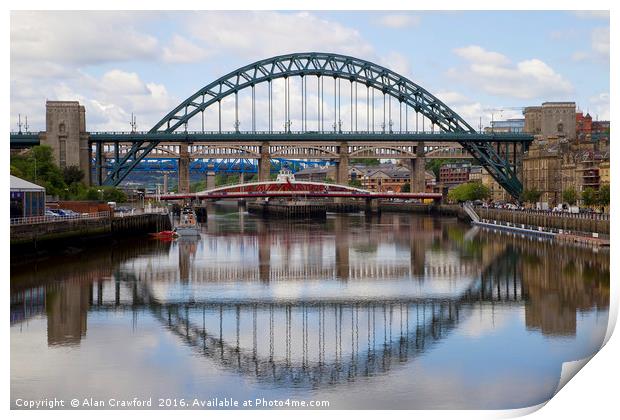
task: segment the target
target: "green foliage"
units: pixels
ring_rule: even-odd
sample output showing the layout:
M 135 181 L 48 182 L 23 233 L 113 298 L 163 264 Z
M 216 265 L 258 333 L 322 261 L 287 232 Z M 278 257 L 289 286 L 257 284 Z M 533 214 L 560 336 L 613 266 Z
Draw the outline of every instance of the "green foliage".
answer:
M 64 180 L 63 174 L 59 167 L 55 164 L 51 146 L 44 145 L 34 146 L 34 147 L 24 154 L 14 155 L 11 156 L 11 173 L 15 175 L 42 186 L 46 189 L 46 194 L 64 197 L 67 195 L 67 186 Z
M 74 184 L 76 183 L 80 183 L 84 177 L 84 172 L 77 166 L 69 166 L 63 169 L 63 176 L 64 182 L 68 185 Z
M 206 180 L 202 180 L 191 184 L 190 187 L 190 191 L 193 192 L 197 192 L 206 190 Z
M 379 159 L 371 158 L 355 158 L 357 159 L 352 159 L 351 158 L 350 163 L 354 165 L 357 164 L 361 164 L 370 167 L 376 166 L 380 165 L 380 161 Z
M 326 177 L 324 181 L 326 183 L 334 184 L 335 182 L 335 180 L 330 177 Z
M 17 177 L 22 178 L 24 178 L 24 175 L 20 169 L 12 164 L 10 166 L 10 174 Z
M 567 189 L 562 193 L 562 200 L 572 206 L 576 204 L 578 198 L 577 193 L 574 188 L 571 187 Z
M 85 200 L 94 201 L 98 201 L 102 199 L 102 196 L 95 187 L 91 187 L 86 190 L 81 198 Z
M 103 186 L 96 187 L 95 185 L 91 187 L 81 189 L 77 195 L 71 198 L 80 200 L 97 201 L 113 202 L 122 203 L 127 201 L 127 197 L 125 193 L 121 190 L 115 187 Z
M 541 192 L 535 189 L 524 189 L 520 197 L 522 201 L 530 203 L 534 203 L 538 202 L 542 194 Z
M 600 187 L 600 188 L 598 192 L 598 204 L 605 207 L 609 205 L 610 201 L 610 185 L 606 184 L 605 184 Z
M 410 183 L 405 183 L 401 188 L 400 192 L 406 193 L 411 192 L 411 188 Z
M 448 194 L 448 198 L 452 201 L 461 202 L 479 200 L 487 199 L 490 195 L 490 190 L 480 182 L 469 182 L 460 185 L 450 190 Z
M 359 188 L 363 187 L 362 186 L 362 184 L 360 180 L 356 178 L 357 179 L 353 179 L 349 180 L 348 185 L 352 187 Z
M 119 203 L 127 202 L 127 197 L 125 193 L 121 190 L 117 188 L 113 187 L 102 187 L 103 191 L 103 200 L 107 202 L 112 201 Z
M 588 187 L 584 189 L 581 195 L 583 203 L 586 206 L 593 206 L 597 204 L 598 204 L 598 196 L 597 192 L 593 189 Z

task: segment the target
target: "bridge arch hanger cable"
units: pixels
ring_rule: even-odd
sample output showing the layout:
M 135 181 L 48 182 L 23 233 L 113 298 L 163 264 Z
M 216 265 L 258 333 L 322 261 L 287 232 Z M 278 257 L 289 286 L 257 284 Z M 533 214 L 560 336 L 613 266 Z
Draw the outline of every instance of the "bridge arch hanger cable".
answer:
M 334 123 L 334 133 L 342 134 L 340 80 L 350 80 L 372 87 L 372 127 L 374 132 L 375 119 L 374 98 L 376 90 L 405 103 L 407 107 L 412 107 L 416 114 L 416 133 L 419 129 L 418 116 L 422 115 L 422 131 L 425 131 L 425 119 L 429 120 L 433 130 L 463 134 L 463 140 L 457 140 L 474 158 L 478 159 L 491 175 L 512 195 L 517 198 L 523 188 L 510 164 L 488 142 L 467 139 L 467 135 L 476 133 L 475 129 L 441 101 L 423 88 L 410 80 L 386 68 L 365 60 L 339 54 L 311 52 L 282 55 L 259 61 L 236 70 L 220 78 L 204 87 L 177 106 L 149 130 L 148 134 L 170 133 L 186 129 L 188 121 L 216 102 L 218 109 L 218 131 L 222 133 L 221 120 L 221 100 L 232 94 L 235 98 L 235 132 L 242 134 L 239 130 L 238 105 L 238 92 L 264 82 L 269 83 L 269 132 L 274 132 L 272 81 L 279 78 L 285 78 L 285 131 L 290 131 L 290 88 L 289 77 L 307 75 L 330 77 L 338 80 L 337 87 L 337 119 Z M 156 141 L 136 142 L 106 179 L 106 184 L 117 185 L 149 151 L 158 145 Z M 384 116 L 383 133 L 387 124 Z
M 471 126 L 441 101 L 423 88 L 405 77 L 386 68 L 365 60 L 339 54 L 311 52 L 282 55 L 259 61 L 238 69 L 205 86 L 180 104 L 159 121 L 149 132 L 173 132 L 182 127 L 192 118 L 213 104 L 230 95 L 237 95 L 239 91 L 264 82 L 270 82 L 279 78 L 289 79 L 294 76 L 329 76 L 363 84 L 383 92 L 384 94 L 394 98 L 420 113 L 443 131 L 454 132 L 476 132 Z M 290 102 L 287 97 L 287 109 Z

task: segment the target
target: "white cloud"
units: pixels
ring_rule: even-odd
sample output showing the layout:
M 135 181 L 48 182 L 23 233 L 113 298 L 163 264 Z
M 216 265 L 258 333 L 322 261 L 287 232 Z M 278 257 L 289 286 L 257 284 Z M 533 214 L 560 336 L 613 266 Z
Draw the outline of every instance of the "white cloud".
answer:
M 585 19 L 604 19 L 609 20 L 610 17 L 609 10 L 593 10 L 589 11 L 585 10 L 583 11 L 575 11 L 573 12 L 575 16 Z
M 378 63 L 403 76 L 409 77 L 411 70 L 408 58 L 402 54 L 395 51 L 393 51 L 380 58 Z
M 66 65 L 81 65 L 96 64 L 113 61 L 123 61 L 141 59 L 155 59 L 159 52 L 159 43 L 155 37 L 138 31 L 135 26 L 146 15 L 138 13 L 104 12 L 93 12 L 89 13 L 66 11 L 25 12 L 21 11 L 11 13 L 10 41 L 11 42 L 11 62 L 54 62 Z
M 42 78 L 33 86 L 30 79 L 16 77 L 11 80 L 11 118 L 15 120 L 18 113 L 28 113 L 30 126 L 36 130 L 43 129 L 45 125 L 45 100 L 76 100 L 86 107 L 87 130 L 91 131 L 104 130 L 118 130 L 129 129 L 130 113 L 135 113 L 138 117 L 139 129 L 148 129 L 167 112 L 178 104 L 178 100 L 170 95 L 164 85 L 143 81 L 137 73 L 114 69 L 107 72 L 99 78 L 94 77 L 81 71 L 75 71 L 70 78 L 59 80 Z M 15 121 L 11 121 L 11 127 L 15 126 Z
M 592 34 L 591 33 L 592 48 L 595 54 L 609 61 L 610 45 L 610 27 L 601 27 L 593 29 Z
M 604 92 L 589 98 L 589 101 L 591 108 L 588 110 L 594 119 L 603 120 L 610 120 L 610 95 L 608 92 Z
M 576 51 L 571 55 L 571 59 L 578 62 L 580 61 L 584 61 L 588 59 L 589 55 L 587 52 L 581 51 Z
M 610 56 L 610 28 L 608 27 L 597 27 L 593 29 L 590 36 L 591 40 L 591 50 L 587 52 L 585 51 L 577 51 L 572 54 L 571 58 L 575 61 L 597 60 L 606 64 L 608 64 Z
M 208 57 L 208 52 L 204 49 L 185 38 L 177 34 L 172 37 L 171 43 L 163 48 L 163 60 L 168 63 L 188 63 L 201 61 Z
M 450 76 L 493 95 L 524 99 L 530 99 L 540 97 L 550 98 L 559 97 L 571 93 L 573 89 L 572 84 L 562 76 L 554 71 L 549 65 L 539 59 L 524 60 L 514 64 L 504 55 L 496 52 L 488 51 L 479 46 L 470 46 L 456 49 L 455 53 L 467 62 L 467 67 L 448 71 Z
M 108 93 L 117 94 L 138 95 L 148 93 L 148 90 L 146 86 L 135 72 L 126 72 L 115 69 L 104 74 L 99 82 L 100 84 L 100 89 Z
M 455 49 L 455 53 L 460 57 L 472 62 L 476 62 L 491 65 L 506 65 L 510 63 L 510 61 L 507 57 L 502 54 L 496 52 L 486 51 L 482 47 L 474 45 L 469 46 Z
M 391 14 L 382 16 L 378 21 L 379 25 L 391 28 L 401 28 L 414 26 L 418 25 L 420 21 L 420 17 L 415 15 L 407 14 Z
M 373 53 L 373 48 L 358 31 L 334 21 L 330 21 L 305 12 L 296 13 L 264 12 L 209 12 L 190 16 L 186 24 L 189 32 L 211 52 L 224 52 L 252 59 L 258 59 L 280 54 L 302 51 L 326 51 L 362 56 L 367 56 Z

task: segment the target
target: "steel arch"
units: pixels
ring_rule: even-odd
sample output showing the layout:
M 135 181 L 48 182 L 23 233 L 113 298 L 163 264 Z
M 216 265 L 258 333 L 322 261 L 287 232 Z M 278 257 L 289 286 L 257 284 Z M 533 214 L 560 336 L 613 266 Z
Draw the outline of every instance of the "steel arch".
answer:
M 420 113 L 443 131 L 466 134 L 475 134 L 476 130 L 454 111 L 426 90 L 409 79 L 391 70 L 368 61 L 345 55 L 331 53 L 307 52 L 282 55 L 258 61 L 240 68 L 218 79 L 199 90 L 172 110 L 151 129 L 148 133 L 171 133 L 181 127 L 185 129 L 188 121 L 211 105 L 220 102 L 223 98 L 260 83 L 295 76 L 312 76 L 337 78 L 365 84 L 395 98 Z M 487 141 L 471 141 L 463 139 L 458 142 L 484 166 L 487 171 L 512 195 L 518 197 L 523 187 L 511 167 Z M 132 148 L 107 178 L 105 183 L 118 184 L 131 171 L 136 164 L 156 146 L 155 141 L 145 141 L 134 144 Z

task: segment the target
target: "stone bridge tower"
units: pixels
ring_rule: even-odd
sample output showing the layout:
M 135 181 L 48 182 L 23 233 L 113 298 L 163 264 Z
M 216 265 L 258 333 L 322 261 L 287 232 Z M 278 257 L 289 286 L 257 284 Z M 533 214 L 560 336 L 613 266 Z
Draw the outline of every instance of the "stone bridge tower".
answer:
M 86 185 L 90 185 L 91 181 L 91 176 L 90 151 L 88 139 L 88 135 L 85 128 L 85 108 L 76 101 L 46 101 L 46 131 L 41 135 L 40 140 L 41 144 L 48 145 L 52 148 L 56 164 L 62 169 L 69 166 L 77 166 L 83 171 L 84 175 L 83 181 Z

